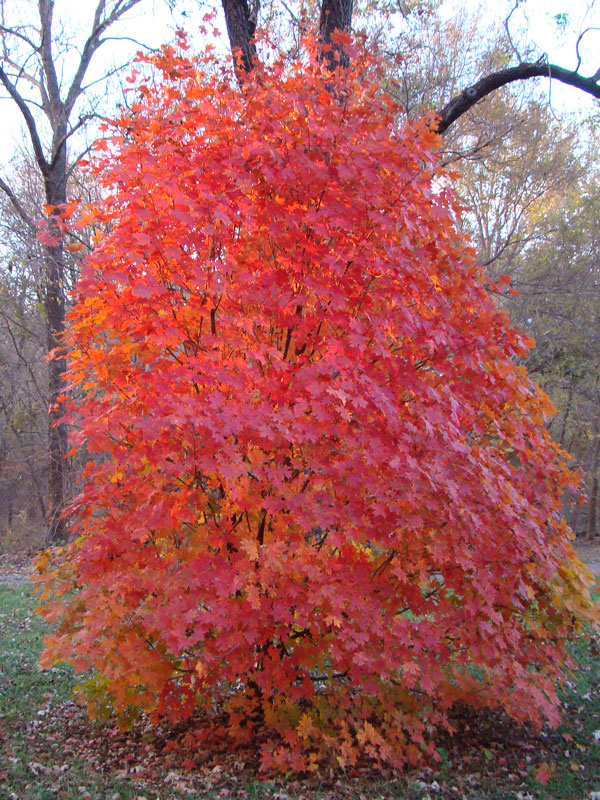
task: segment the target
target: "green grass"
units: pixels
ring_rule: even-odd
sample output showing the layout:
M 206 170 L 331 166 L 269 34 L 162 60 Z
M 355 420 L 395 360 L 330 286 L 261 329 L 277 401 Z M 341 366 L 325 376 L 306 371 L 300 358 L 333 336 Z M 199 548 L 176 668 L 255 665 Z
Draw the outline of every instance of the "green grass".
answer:
M 20 800 L 43 800 L 50 798 L 110 797 L 112 793 L 125 800 L 140 794 L 134 787 L 118 781 L 104 782 L 99 786 L 98 778 L 90 769 L 85 757 L 78 757 L 65 742 L 65 725 L 81 713 L 70 701 L 73 678 L 69 669 L 59 667 L 44 671 L 37 670 L 37 662 L 46 625 L 32 611 L 35 603 L 29 588 L 20 586 L 0 586 L 0 740 L 3 746 L 0 752 L 0 782 L 2 800 L 14 797 Z
M 126 734 L 109 725 L 90 722 L 70 698 L 74 679 L 70 669 L 58 667 L 42 672 L 36 667 L 46 625 L 32 612 L 36 600 L 27 586 L 0 586 L 0 800 L 142 800 L 161 800 L 226 798 L 300 800 L 377 798 L 415 800 L 531 800 L 587 800 L 593 792 L 600 792 L 600 743 L 593 734 L 600 730 L 600 646 L 583 638 L 573 646 L 578 667 L 564 693 L 566 709 L 562 726 L 554 731 L 546 730 L 540 735 L 497 714 L 457 713 L 458 734 L 441 745 L 442 761 L 435 770 L 423 768 L 404 776 L 380 775 L 364 768 L 343 774 L 324 774 L 310 781 L 259 780 L 243 757 L 223 752 L 198 754 L 165 748 L 168 733 L 143 724 Z M 534 779 L 541 764 L 546 764 L 551 777 L 546 787 Z M 199 767 L 189 772 L 185 768 L 185 760 L 193 757 Z M 185 741 L 185 731 L 178 731 L 179 742 Z

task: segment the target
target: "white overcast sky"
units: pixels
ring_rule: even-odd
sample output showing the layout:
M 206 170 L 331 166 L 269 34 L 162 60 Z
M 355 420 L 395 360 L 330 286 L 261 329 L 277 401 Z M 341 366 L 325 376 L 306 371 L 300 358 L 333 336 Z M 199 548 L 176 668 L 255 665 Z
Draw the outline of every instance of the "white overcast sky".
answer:
M 580 71 L 583 75 L 590 75 L 600 67 L 600 10 L 589 0 L 525 0 L 511 19 L 511 31 L 518 39 L 521 32 L 534 45 L 538 53 L 546 53 L 549 61 L 572 69 L 576 66 L 575 43 L 578 33 L 587 28 L 597 28 L 584 36 L 580 45 L 582 60 Z M 164 0 L 142 0 L 113 33 L 130 37 L 151 46 L 157 46 L 172 38 L 175 27 L 183 22 L 194 48 L 201 49 L 202 43 L 201 35 L 196 35 L 201 15 L 206 12 L 208 4 L 201 10 L 199 0 L 177 0 L 176 6 L 180 11 L 176 15 L 170 13 Z M 0 165 L 6 165 L 24 135 L 20 116 L 9 98 L 0 101 Z M 82 43 L 90 26 L 96 0 L 56 0 L 55 19 L 64 21 L 69 30 L 79 34 L 78 38 Z M 589 114 L 594 107 L 592 100 L 578 90 L 559 86 L 554 81 L 551 94 L 553 106 L 558 109 L 567 108 Z M 100 76 L 112 62 L 127 60 L 136 49 L 135 43 L 113 43 L 106 44 L 95 56 L 90 75 Z M 489 0 L 482 5 L 490 21 L 503 19 L 514 4 L 511 0 Z M 446 0 L 446 7 L 452 12 L 462 6 L 469 10 L 478 5 L 478 0 Z M 554 16 L 567 13 L 569 23 L 563 34 L 558 26 Z M 24 5 L 31 0 L 12 0 Z M 181 11 L 185 11 L 186 17 L 181 17 Z

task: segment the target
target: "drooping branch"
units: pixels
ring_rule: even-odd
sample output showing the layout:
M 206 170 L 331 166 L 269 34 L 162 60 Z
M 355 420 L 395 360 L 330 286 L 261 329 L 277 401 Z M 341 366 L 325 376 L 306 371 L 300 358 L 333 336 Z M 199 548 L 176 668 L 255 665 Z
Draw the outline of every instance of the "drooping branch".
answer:
M 575 47 L 577 58 L 577 64 L 575 70 L 577 72 L 581 64 L 581 55 L 579 47 L 583 38 L 587 33 L 600 30 L 600 28 L 596 27 L 589 27 L 581 32 L 577 40 Z
M 584 91 L 594 97 L 600 100 L 600 86 L 596 75 L 587 78 L 574 71 L 540 61 L 533 63 L 525 63 L 487 75 L 452 99 L 439 113 L 440 120 L 437 127 L 438 132 L 443 134 L 456 120 L 473 107 L 476 103 L 497 89 L 513 82 L 539 77 L 551 78 Z

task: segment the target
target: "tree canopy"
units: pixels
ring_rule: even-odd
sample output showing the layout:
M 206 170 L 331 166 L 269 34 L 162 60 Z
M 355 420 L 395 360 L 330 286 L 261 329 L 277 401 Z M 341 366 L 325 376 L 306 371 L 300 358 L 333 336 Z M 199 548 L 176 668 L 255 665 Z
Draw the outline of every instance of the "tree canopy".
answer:
M 297 57 L 254 68 L 237 87 L 229 67 L 209 57 L 195 61 L 183 49 L 167 48 L 153 61 L 163 78 L 141 81 L 137 99 L 114 126 L 93 169 L 108 189 L 105 202 L 83 214 L 104 228 L 82 273 L 65 343 L 75 440 L 89 455 L 80 494 L 72 504 L 73 544 L 41 559 L 42 613 L 59 627 L 47 641 L 43 664 L 65 659 L 93 675 L 82 688 L 96 714 L 114 708 L 123 721 L 140 711 L 177 720 L 203 709 L 203 734 L 225 734 L 233 743 L 259 741 L 263 769 L 313 770 L 328 759 L 345 766 L 364 756 L 399 767 L 435 752 L 432 735 L 458 700 L 476 707 L 501 707 L 518 720 L 557 722 L 556 682 L 564 675 L 567 641 L 581 625 L 599 617 L 588 593 L 589 576 L 574 558 L 562 512 L 563 495 L 575 482 L 545 427 L 552 405 L 517 363 L 532 344 L 491 301 L 469 247 L 455 226 L 461 212 L 440 163 L 433 115 L 398 127 L 397 105 L 381 87 L 378 64 L 339 36 L 350 65 L 332 70 L 316 43 L 306 39 Z M 210 720 L 216 706 L 226 715 Z

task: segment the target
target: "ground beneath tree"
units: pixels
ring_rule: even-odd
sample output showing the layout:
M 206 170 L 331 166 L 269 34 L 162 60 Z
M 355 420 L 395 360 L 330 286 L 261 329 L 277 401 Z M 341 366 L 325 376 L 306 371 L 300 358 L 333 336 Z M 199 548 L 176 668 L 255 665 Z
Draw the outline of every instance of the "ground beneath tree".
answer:
M 247 800 L 495 800 L 600 800 L 600 773 L 597 760 L 600 737 L 600 643 L 593 641 L 582 649 L 578 671 L 566 688 L 564 722 L 556 731 L 545 728 L 540 732 L 514 722 L 502 714 L 457 707 L 451 720 L 456 734 L 439 739 L 442 762 L 431 767 L 422 767 L 409 773 L 376 772 L 367 764 L 345 771 L 324 770 L 313 779 L 258 779 L 256 750 L 230 752 L 225 744 L 198 745 L 198 719 L 177 727 L 153 726 L 142 720 L 126 733 L 110 724 L 90 723 L 83 709 L 68 700 L 69 687 L 63 687 L 63 671 L 37 672 L 35 652 L 25 658 L 23 646 L 32 626 L 38 625 L 28 602 L 0 622 L 12 637 L 18 660 L 18 676 L 31 682 L 31 690 L 22 686 L 14 695 L 20 699 L 6 707 L 4 721 L 0 714 L 0 742 L 6 752 L 0 758 L 0 796 L 12 800 L 36 800 L 47 797 L 99 800 L 137 799 L 154 800 L 204 800 L 221 798 Z M 0 585 L 25 585 L 31 575 L 33 552 L 0 555 Z M 577 544 L 578 556 L 600 574 L 600 544 Z M 40 681 L 47 681 L 35 704 L 26 697 Z M 0 676 L 0 694 L 11 691 L 11 677 Z M 20 764 L 25 772 L 19 783 L 9 775 Z M 96 790 L 79 791 L 78 783 L 94 784 Z M 22 755 L 11 740 L 20 739 L 26 747 Z M 33 783 L 48 793 L 33 793 Z

